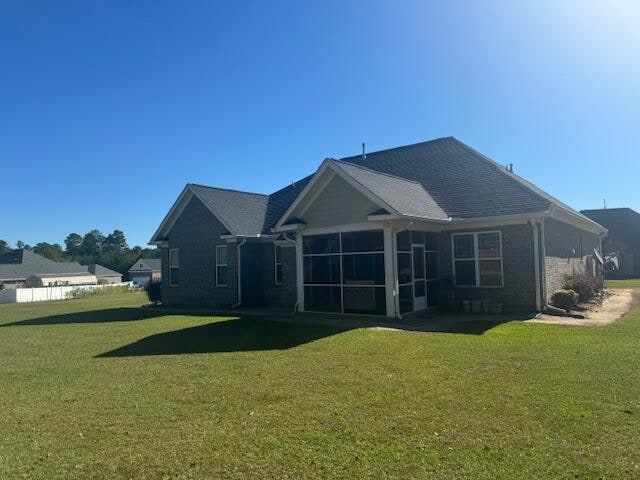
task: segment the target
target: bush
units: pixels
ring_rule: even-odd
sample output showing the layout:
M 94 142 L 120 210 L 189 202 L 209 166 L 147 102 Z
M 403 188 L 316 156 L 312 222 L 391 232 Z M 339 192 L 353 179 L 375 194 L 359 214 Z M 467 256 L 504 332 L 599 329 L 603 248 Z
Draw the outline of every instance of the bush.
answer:
M 3 290 L 5 290 L 6 286 L 5 286 L 4 282 L 0 281 L 0 291 Z
M 552 304 L 557 307 L 565 310 L 569 310 L 576 305 L 579 296 L 574 290 L 568 289 L 560 290 L 554 293 L 551 298 Z
M 107 279 L 101 278 L 102 279 L 98 279 L 97 282 L 98 285 L 107 285 L 109 283 Z
M 569 275 L 565 278 L 565 283 L 564 288 L 568 290 L 572 290 L 577 293 L 581 302 L 585 302 L 591 300 L 602 287 L 601 282 L 600 282 L 590 274 L 586 272 L 582 272 L 580 273 L 576 273 Z
M 136 292 L 128 285 L 115 285 L 107 287 L 99 288 L 91 288 L 87 289 L 79 288 L 75 288 L 67 294 L 67 298 L 72 299 L 86 298 L 98 296 L 116 295 Z
M 148 282 L 144 288 L 150 302 L 156 304 L 161 301 L 161 282 Z

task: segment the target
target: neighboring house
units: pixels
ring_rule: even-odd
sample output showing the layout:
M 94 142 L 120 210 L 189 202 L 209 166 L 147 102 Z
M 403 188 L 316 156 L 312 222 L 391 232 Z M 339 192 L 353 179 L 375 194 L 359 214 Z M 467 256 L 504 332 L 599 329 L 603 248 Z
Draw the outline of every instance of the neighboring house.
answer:
M 617 252 L 619 270 L 610 272 L 608 276 L 615 278 L 640 278 L 640 214 L 630 208 L 611 208 L 605 209 L 582 210 L 583 214 L 607 228 L 608 234 L 603 243 L 604 256 Z
M 87 277 L 92 277 L 95 284 L 96 279 L 88 271 L 86 266 L 83 266 L 76 262 L 56 262 L 24 249 L 18 249 L 0 256 L 0 282 L 4 283 L 6 288 L 11 289 L 25 287 L 28 278 L 38 276 L 45 278 L 51 278 L 58 277 L 59 284 L 64 284 L 75 285 L 77 280 L 81 284 L 87 284 Z M 56 281 L 46 280 L 47 285 Z M 38 283 L 35 277 L 32 282 Z
M 23 285 L 28 288 L 33 288 L 57 286 L 68 286 L 91 285 L 96 285 L 98 282 L 96 277 L 88 272 L 82 273 L 65 273 L 43 274 L 35 274 L 28 277 Z
M 132 265 L 128 271 L 129 280 L 133 282 L 135 286 L 143 287 L 150 282 L 159 282 L 161 279 L 161 259 L 146 258 L 141 258 Z
M 394 318 L 444 302 L 485 299 L 501 302 L 506 310 L 541 310 L 554 291 L 562 287 L 567 274 L 577 271 L 591 271 L 606 229 L 456 139 L 451 137 L 337 160 L 326 159 L 314 174 L 270 195 L 251 193 L 187 184 L 150 241 L 161 248 L 162 270 L 162 300 L 165 305 L 194 305 L 218 308 L 244 306 L 284 306 L 299 311 L 382 315 Z
M 88 271 L 96 277 L 98 283 L 102 283 L 113 284 L 122 283 L 122 276 L 120 273 L 107 268 L 99 264 L 92 264 L 87 267 Z

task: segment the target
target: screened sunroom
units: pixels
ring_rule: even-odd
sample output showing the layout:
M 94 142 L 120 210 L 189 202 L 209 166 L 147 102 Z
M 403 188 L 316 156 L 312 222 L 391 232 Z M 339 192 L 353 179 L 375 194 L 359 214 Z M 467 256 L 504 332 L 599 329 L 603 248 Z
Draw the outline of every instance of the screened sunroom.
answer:
M 381 229 L 330 233 L 313 235 L 302 235 L 302 258 L 304 311 L 311 312 L 397 316 L 424 309 L 437 304 L 438 251 L 437 244 L 437 233 L 407 230 L 394 232 L 389 228 L 386 232 L 393 241 L 385 243 L 385 230 Z

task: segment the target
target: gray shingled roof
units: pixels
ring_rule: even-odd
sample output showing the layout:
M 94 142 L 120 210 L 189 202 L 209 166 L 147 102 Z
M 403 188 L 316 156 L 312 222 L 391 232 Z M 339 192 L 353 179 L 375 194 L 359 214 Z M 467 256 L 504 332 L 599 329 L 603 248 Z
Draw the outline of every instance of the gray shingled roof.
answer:
M 87 267 L 75 262 L 55 262 L 25 249 L 19 249 L 0 256 L 0 280 L 20 280 L 25 279 L 32 275 L 45 274 L 68 274 L 73 273 L 84 274 L 88 274 Z
M 87 268 L 90 273 L 98 277 L 117 276 L 121 277 L 122 274 L 113 270 L 107 268 L 99 264 L 90 264 Z
M 447 215 L 454 218 L 468 218 L 525 213 L 540 211 L 549 207 L 550 202 L 522 184 L 504 168 L 452 137 L 366 154 L 366 159 L 359 155 L 342 160 L 362 165 L 375 170 L 420 182 Z
M 448 216 L 432 198 L 420 183 L 384 173 L 379 172 L 357 165 L 342 161 L 330 160 L 331 163 L 339 168 L 357 182 L 400 214 L 415 217 L 436 220 L 448 220 Z
M 240 235 L 255 235 L 262 232 L 269 198 L 267 195 L 223 189 L 191 184 L 192 191 L 216 216 L 224 224 L 230 229 L 229 233 Z
M 161 271 L 161 259 L 155 258 L 140 258 L 130 267 L 129 272 L 142 271 Z
M 336 165 L 352 164 L 350 172 L 386 199 L 387 203 L 394 201 L 400 211 L 408 215 L 461 219 L 542 212 L 553 205 L 559 206 L 587 220 L 584 216 L 517 175 L 510 172 L 489 158 L 452 137 L 446 137 L 425 142 L 351 157 L 346 157 L 336 161 Z M 264 195 L 192 185 L 195 193 L 229 228 L 231 233 L 241 235 L 255 235 L 269 232 L 311 180 L 312 174 L 268 196 Z M 395 180 L 385 179 L 374 175 L 371 171 L 392 176 Z M 401 185 L 408 188 L 412 193 L 402 190 Z M 365 167 L 357 172 L 356 167 Z
M 609 234 L 624 243 L 629 247 L 636 249 L 640 249 L 640 213 L 630 208 L 627 207 L 623 208 L 613 208 L 601 209 L 583 210 L 581 213 L 595 221 L 609 230 Z

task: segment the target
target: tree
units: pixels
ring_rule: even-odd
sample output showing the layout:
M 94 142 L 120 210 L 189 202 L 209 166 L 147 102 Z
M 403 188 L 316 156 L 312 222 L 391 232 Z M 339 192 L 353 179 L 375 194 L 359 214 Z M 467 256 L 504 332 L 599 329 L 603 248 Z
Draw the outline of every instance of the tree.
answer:
M 16 243 L 17 250 L 18 249 L 32 250 L 32 248 L 29 244 L 25 244 L 23 241 L 19 240 Z
M 60 262 L 64 260 L 64 253 L 61 246 L 58 244 L 50 244 L 45 242 L 41 242 L 36 244 L 33 250 L 36 253 L 44 257 L 57 262 Z
M 124 233 L 120 230 L 115 229 L 112 233 L 108 235 L 104 241 L 104 246 L 105 250 L 109 250 L 119 252 L 128 248 L 128 247 Z
M 64 242 L 65 244 L 65 251 L 69 256 L 74 256 L 79 255 L 82 243 L 82 238 L 79 234 L 75 233 L 70 233 L 66 238 Z
M 9 243 L 3 240 L 0 240 L 0 255 L 8 253 L 11 251 L 11 248 L 9 248 Z
M 103 234 L 99 230 L 95 229 L 84 235 L 82 242 L 82 246 L 81 250 L 84 255 L 97 255 L 101 252 L 103 245 L 105 239 Z

